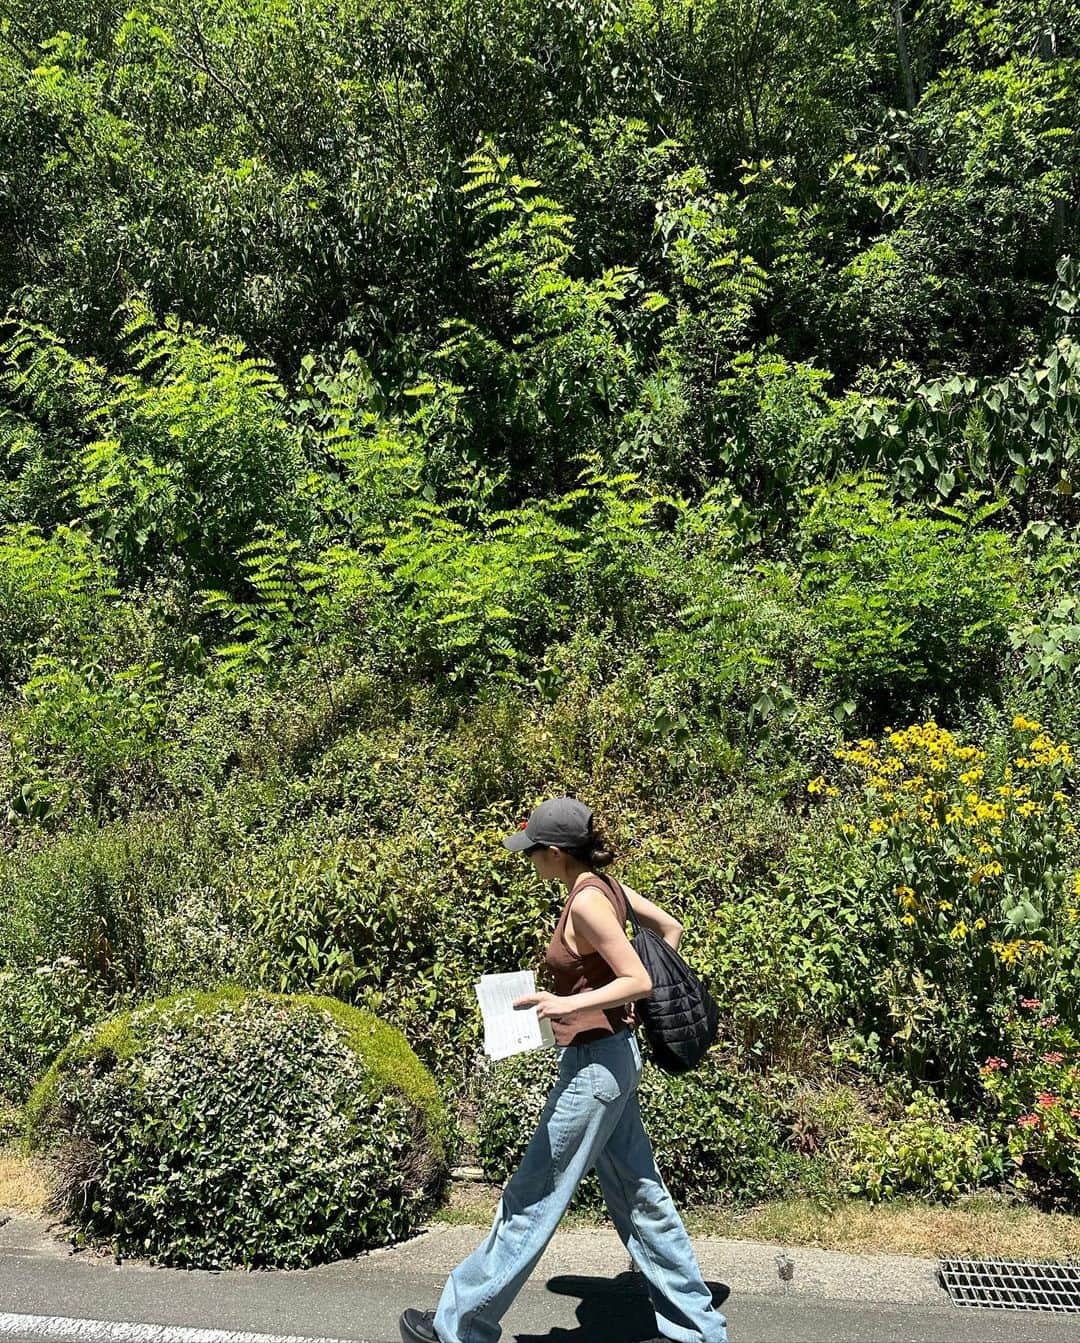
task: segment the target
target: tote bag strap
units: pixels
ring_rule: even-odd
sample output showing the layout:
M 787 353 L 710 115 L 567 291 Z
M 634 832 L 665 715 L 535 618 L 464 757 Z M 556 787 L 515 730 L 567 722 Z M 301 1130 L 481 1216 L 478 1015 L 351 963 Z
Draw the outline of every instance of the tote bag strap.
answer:
M 604 873 L 596 873 L 597 878 L 607 884 L 611 889 L 622 897 L 628 918 L 633 927 L 635 937 L 639 935 L 642 930 L 639 920 L 623 887 L 616 879 Z

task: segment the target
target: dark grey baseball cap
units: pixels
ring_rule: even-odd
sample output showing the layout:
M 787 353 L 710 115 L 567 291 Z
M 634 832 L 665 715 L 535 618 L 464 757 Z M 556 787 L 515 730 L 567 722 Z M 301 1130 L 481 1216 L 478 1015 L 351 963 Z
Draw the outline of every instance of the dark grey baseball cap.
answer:
M 574 849 L 588 848 L 592 842 L 592 810 L 576 799 L 568 797 L 558 797 L 544 802 L 535 809 L 521 828 L 501 841 L 507 848 L 514 851 L 522 851 L 537 845 Z

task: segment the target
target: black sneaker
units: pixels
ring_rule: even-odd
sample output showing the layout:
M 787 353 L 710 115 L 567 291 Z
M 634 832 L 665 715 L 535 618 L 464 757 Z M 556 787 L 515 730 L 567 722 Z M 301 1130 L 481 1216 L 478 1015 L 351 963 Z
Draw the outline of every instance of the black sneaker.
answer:
M 440 1343 L 439 1337 L 434 1328 L 435 1311 L 421 1311 L 410 1308 L 404 1311 L 399 1320 L 399 1326 L 402 1343 Z

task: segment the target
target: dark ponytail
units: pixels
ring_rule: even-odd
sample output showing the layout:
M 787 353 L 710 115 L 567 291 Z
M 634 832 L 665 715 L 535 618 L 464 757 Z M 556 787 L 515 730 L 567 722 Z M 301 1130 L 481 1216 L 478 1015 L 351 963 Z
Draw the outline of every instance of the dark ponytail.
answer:
M 615 860 L 616 854 L 614 847 L 603 828 L 594 819 L 590 821 L 590 844 L 584 847 L 566 850 L 581 862 L 593 869 L 601 869 L 609 865 Z

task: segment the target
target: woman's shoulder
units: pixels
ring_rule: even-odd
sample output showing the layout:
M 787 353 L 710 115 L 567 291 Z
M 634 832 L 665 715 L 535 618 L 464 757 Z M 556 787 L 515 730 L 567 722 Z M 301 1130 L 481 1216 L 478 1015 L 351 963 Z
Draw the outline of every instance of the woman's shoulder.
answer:
M 583 896 L 594 900 L 602 899 L 618 912 L 621 904 L 629 904 L 631 897 L 637 893 L 617 879 L 606 874 L 590 874 L 588 878 L 584 879 L 574 893 L 573 900 L 575 904 Z

